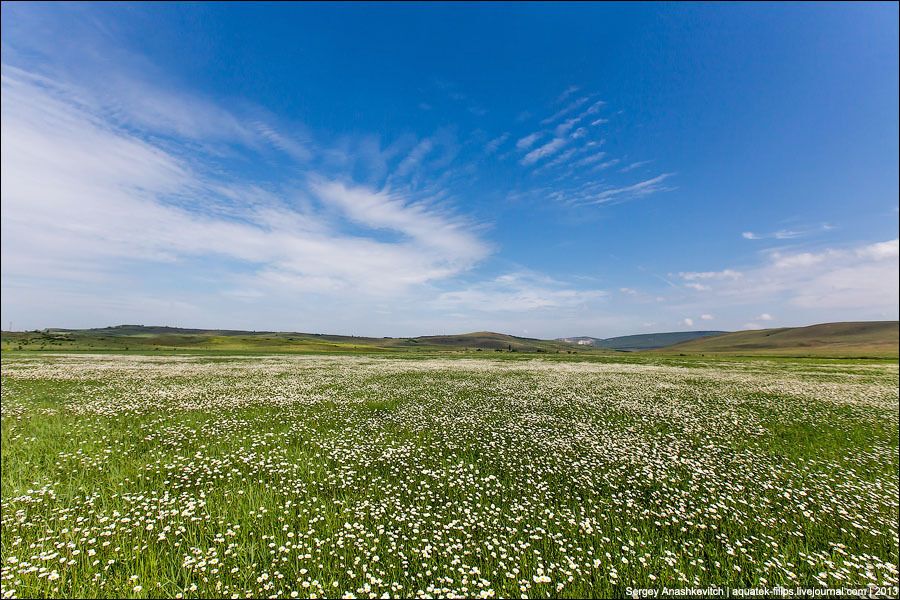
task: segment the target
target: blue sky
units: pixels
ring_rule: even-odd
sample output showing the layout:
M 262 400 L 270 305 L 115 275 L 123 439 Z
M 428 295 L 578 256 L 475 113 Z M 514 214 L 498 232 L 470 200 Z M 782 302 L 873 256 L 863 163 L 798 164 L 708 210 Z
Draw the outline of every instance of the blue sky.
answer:
M 537 337 L 788 326 L 838 320 L 898 319 L 898 9 L 895 3 L 862 5 L 450 4 L 267 4 L 55 5 L 7 3 L 2 6 L 2 317 L 4 328 L 83 327 L 127 323 L 405 336 L 489 329 Z

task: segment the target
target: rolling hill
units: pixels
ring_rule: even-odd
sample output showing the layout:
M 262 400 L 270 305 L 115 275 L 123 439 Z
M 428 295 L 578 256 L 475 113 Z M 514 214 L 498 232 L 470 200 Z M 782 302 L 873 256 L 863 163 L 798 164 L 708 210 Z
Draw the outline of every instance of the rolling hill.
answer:
M 742 331 L 706 338 L 696 339 L 664 348 L 660 352 L 689 354 L 710 353 L 753 355 L 859 357 L 897 357 L 900 352 L 900 323 L 896 321 L 871 321 L 867 322 L 845 322 L 818 324 L 813 326 Z
M 699 338 L 722 335 L 729 332 L 721 331 L 691 331 L 689 332 L 676 332 L 640 334 L 607 338 L 580 337 L 570 338 L 562 338 L 558 340 L 585 346 L 623 351 L 645 350 L 662 348 L 683 342 Z
M 217 330 L 134 325 L 125 325 L 93 329 L 48 329 L 37 331 L 2 333 L 2 350 L 144 352 L 167 351 L 206 351 L 231 353 L 306 352 L 414 353 L 419 352 L 496 352 L 605 354 L 617 351 L 638 351 L 688 355 L 711 354 L 831 357 L 898 357 L 898 321 L 861 322 L 830 323 L 801 327 L 732 332 L 705 331 L 644 334 L 603 339 L 585 337 L 542 340 L 489 332 L 431 336 L 378 338 L 289 332 Z
M 141 351 L 184 350 L 242 352 L 345 352 L 492 351 L 554 353 L 568 353 L 582 351 L 601 351 L 580 347 L 576 348 L 566 342 L 525 338 L 490 332 L 403 338 L 378 338 L 289 332 L 216 330 L 134 325 L 122 325 L 111 327 L 79 330 L 54 328 L 36 331 L 2 333 L 2 350 L 85 351 Z

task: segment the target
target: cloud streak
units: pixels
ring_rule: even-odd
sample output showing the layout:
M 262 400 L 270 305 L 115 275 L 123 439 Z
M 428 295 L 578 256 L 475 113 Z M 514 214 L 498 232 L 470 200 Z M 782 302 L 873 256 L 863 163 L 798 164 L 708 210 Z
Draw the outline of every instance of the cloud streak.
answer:
M 566 140 L 562 138 L 554 138 L 554 139 L 526 154 L 521 160 L 521 164 L 525 166 L 532 165 L 547 157 L 552 155 L 562 148 L 566 144 Z
M 746 231 L 741 234 L 743 239 L 750 240 L 765 240 L 769 239 L 780 240 L 787 240 L 805 237 L 818 233 L 826 232 L 835 228 L 826 223 L 816 227 L 803 227 L 795 229 L 782 229 L 768 233 L 759 233 L 751 231 Z
M 491 253 L 467 221 L 421 201 L 415 203 L 396 194 L 314 177 L 298 190 L 284 193 L 211 178 L 196 158 L 190 162 L 108 119 L 102 107 L 86 103 L 69 89 L 17 70 L 4 69 L 2 88 L 3 115 L 2 178 L 3 229 L 2 242 L 4 286 L 38 280 L 104 281 L 110 286 L 137 264 L 184 264 L 206 257 L 218 257 L 243 265 L 230 277 L 232 285 L 335 292 L 352 290 L 354 294 L 389 295 L 462 273 Z M 420 143 L 405 160 L 420 160 L 431 148 Z M 304 200 L 298 204 L 287 202 L 285 196 L 299 194 Z

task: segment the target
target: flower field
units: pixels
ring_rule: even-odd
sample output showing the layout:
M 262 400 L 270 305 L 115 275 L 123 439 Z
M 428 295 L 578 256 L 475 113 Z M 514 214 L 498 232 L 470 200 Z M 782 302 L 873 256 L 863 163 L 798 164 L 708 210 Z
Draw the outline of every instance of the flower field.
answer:
M 232 357 L 15 354 L 2 359 L 2 591 L 3 597 L 571 597 L 623 595 L 628 587 L 776 586 L 835 587 L 897 586 L 898 578 L 898 364 L 869 361 L 676 359 L 597 360 L 412 358 L 354 356 Z

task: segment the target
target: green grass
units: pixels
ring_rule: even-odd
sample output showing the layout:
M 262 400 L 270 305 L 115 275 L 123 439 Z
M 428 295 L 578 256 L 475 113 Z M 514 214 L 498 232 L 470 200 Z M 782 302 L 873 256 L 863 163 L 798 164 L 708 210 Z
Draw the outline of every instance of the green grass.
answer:
M 627 587 L 744 586 L 897 586 L 898 547 L 898 369 L 891 361 L 674 357 L 651 354 L 394 353 L 240 356 L 223 353 L 116 355 L 59 354 L 4 351 L 2 375 L 2 593 L 20 597 L 187 597 L 344 596 L 417 596 L 574 597 L 623 596 Z

